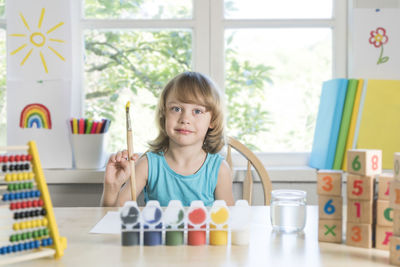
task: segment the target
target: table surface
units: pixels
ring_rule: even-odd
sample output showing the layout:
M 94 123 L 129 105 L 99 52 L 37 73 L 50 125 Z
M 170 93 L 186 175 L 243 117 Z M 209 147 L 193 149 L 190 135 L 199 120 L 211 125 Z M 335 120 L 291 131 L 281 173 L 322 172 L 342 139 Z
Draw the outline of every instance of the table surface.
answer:
M 351 247 L 344 244 L 338 244 L 318 242 L 318 211 L 317 206 L 307 206 L 307 222 L 304 231 L 298 234 L 280 234 L 273 231 L 269 220 L 269 207 L 255 205 L 252 209 L 252 222 L 250 234 L 250 244 L 246 246 L 212 246 L 208 245 L 202 246 L 189 246 L 185 245 L 176 247 L 164 246 L 147 247 L 143 246 L 124 247 L 120 246 L 120 235 L 110 234 L 88 234 L 93 226 L 109 211 L 116 211 L 118 208 L 55 208 L 54 210 L 60 233 L 68 239 L 68 246 L 63 257 L 57 260 L 53 258 L 44 258 L 18 264 L 18 266 L 120 266 L 134 265 L 139 266 L 204 266 L 208 263 L 212 266 L 277 266 L 317 266 L 360 266 L 364 267 L 371 266 L 389 266 L 389 251 Z

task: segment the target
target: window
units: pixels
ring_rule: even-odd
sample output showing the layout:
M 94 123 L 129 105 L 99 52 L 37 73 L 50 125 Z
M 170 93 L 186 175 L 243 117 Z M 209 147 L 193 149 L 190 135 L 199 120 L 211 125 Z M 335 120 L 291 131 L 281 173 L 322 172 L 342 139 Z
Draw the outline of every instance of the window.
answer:
M 167 81 L 182 71 L 191 70 L 203 72 L 213 78 L 225 93 L 227 105 L 228 134 L 235 136 L 257 151 L 272 152 L 311 151 L 311 146 L 322 81 L 335 77 L 346 77 L 346 4 L 333 0 L 290 0 L 274 1 L 252 0 L 145 0 L 120 1 L 81 0 L 74 3 L 74 14 L 82 14 L 74 36 L 78 36 L 74 57 L 83 58 L 83 64 L 77 68 L 81 74 L 81 99 L 75 99 L 75 110 L 82 108 L 81 116 L 112 118 L 109 140 L 109 152 L 125 148 L 125 103 L 131 100 L 135 151 L 142 152 L 147 149 L 146 143 L 157 135 L 154 125 L 154 111 L 159 94 Z M 5 144 L 5 35 L 5 31 L 0 29 L 0 144 Z M 4 11 L 5 1 L 0 0 L 0 27 L 5 30 Z M 80 40 L 84 47 L 79 46 Z

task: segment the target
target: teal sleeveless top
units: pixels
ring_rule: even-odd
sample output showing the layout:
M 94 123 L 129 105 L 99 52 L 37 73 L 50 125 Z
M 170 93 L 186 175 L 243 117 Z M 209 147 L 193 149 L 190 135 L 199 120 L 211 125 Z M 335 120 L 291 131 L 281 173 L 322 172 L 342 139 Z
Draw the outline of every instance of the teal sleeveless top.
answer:
M 216 187 L 219 170 L 223 159 L 222 155 L 208 153 L 205 161 L 199 170 L 194 174 L 185 176 L 177 173 L 168 166 L 163 153 L 146 152 L 148 163 L 148 177 L 147 184 L 144 190 L 146 204 L 150 200 L 158 200 L 161 206 L 168 206 L 169 200 L 180 200 L 183 206 L 190 206 L 190 203 L 194 200 L 202 200 L 205 206 L 211 206 L 214 201 L 214 192 Z

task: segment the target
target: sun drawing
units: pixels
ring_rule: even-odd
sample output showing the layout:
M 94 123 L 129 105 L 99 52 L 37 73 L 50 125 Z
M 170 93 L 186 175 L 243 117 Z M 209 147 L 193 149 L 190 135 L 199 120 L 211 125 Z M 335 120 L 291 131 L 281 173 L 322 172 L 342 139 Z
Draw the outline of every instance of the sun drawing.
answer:
M 29 50 L 21 61 L 20 65 L 23 66 L 30 56 L 34 50 L 34 49 L 38 49 L 42 64 L 44 69 L 46 73 L 48 73 L 48 69 L 46 61 L 44 56 L 42 52 L 43 48 L 47 48 L 63 61 L 65 61 L 65 59 L 56 49 L 51 46 L 51 42 L 59 43 L 63 43 L 66 41 L 59 39 L 51 38 L 49 35 L 64 24 L 64 22 L 61 22 L 50 28 L 46 31 L 42 29 L 42 25 L 45 13 L 45 8 L 42 8 L 39 20 L 37 27 L 37 31 L 33 31 L 24 17 L 22 13 L 19 14 L 23 23 L 28 31 L 26 34 L 22 33 L 9 34 L 13 37 L 26 38 L 27 41 L 9 54 L 14 55 L 28 47 Z

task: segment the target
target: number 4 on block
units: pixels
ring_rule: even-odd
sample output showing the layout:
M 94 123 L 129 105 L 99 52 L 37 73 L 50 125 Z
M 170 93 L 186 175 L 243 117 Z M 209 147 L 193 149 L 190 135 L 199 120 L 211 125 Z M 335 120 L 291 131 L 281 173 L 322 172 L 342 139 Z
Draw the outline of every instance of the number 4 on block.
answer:
M 349 173 L 363 175 L 367 176 L 371 176 L 379 174 L 382 172 L 382 150 L 362 149 L 354 149 L 352 150 L 348 150 L 347 153 L 348 162 L 347 163 Z
M 343 195 L 341 194 L 342 188 L 342 171 L 330 170 L 319 170 L 317 173 L 317 194 L 320 195 L 339 196 Z
M 319 218 L 322 219 L 329 219 L 327 220 L 336 219 L 341 219 L 342 217 L 342 197 L 321 196 L 319 196 L 319 201 L 318 199 L 319 205 Z

